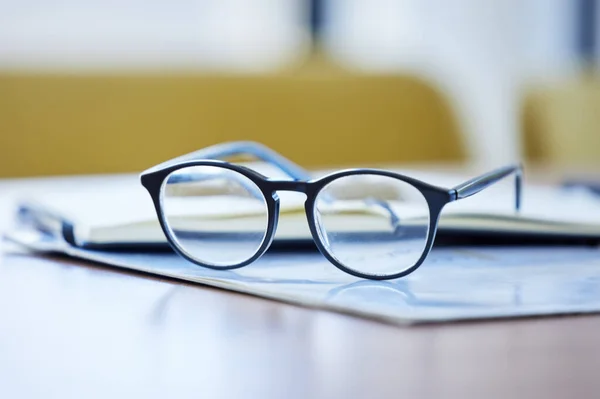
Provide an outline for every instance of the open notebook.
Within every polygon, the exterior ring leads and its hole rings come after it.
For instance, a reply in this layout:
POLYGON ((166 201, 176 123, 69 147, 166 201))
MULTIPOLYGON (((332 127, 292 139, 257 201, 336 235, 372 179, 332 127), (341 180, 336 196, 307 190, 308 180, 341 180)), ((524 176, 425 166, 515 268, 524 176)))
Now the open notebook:
MULTIPOLYGON (((21 222, 42 230, 60 234, 72 245, 91 248, 114 247, 165 248, 167 244, 148 193, 142 187, 137 176, 123 176, 101 184, 81 184, 41 195, 22 193, 18 214, 21 222)), ((448 205, 442 213, 437 239, 469 238, 491 238, 502 243, 513 240, 594 242, 600 240, 600 200, 590 192, 579 190, 563 190, 556 188, 525 185, 521 213, 514 212, 514 185, 508 182, 478 195, 448 205)), ((381 206, 366 201, 358 195, 368 186, 369 193, 380 192, 396 215, 401 215, 403 225, 423 223, 423 206, 416 207, 410 194, 394 192, 384 185, 373 187, 370 181, 364 180, 349 187, 341 187, 337 195, 345 201, 334 201, 323 208, 328 220, 339 231, 355 231, 358 225, 364 231, 376 231, 389 228, 389 215, 381 206)), ((184 191, 172 197, 178 202, 174 216, 195 231, 209 231, 217 233, 242 232, 259 228, 264 221, 264 210, 217 193, 203 199, 202 206, 198 206, 198 197, 184 191)), ((282 192, 279 224, 274 243, 303 244, 312 243, 304 208, 305 197, 301 194, 282 192)), ((401 171, 432 183, 448 186, 464 181, 465 176, 401 171)), ((268 177, 283 178, 281 170, 262 163, 251 166, 268 177)))

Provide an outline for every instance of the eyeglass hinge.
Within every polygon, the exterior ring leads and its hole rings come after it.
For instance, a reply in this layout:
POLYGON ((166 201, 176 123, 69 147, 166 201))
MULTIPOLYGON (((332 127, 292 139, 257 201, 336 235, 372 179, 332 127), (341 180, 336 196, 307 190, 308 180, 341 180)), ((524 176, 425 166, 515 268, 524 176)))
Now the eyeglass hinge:
POLYGON ((450 198, 450 202, 455 201, 458 199, 458 193, 456 189, 451 189, 449 192, 450 198))

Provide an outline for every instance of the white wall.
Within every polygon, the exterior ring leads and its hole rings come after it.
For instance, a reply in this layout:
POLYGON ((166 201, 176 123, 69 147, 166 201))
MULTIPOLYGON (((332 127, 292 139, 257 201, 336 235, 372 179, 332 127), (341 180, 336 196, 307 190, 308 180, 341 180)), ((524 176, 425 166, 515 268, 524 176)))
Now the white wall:
POLYGON ((299 0, 176 0, 169 1, 139 0, 0 0, 0 68, 58 68, 65 69, 97 68, 184 67, 253 71, 274 68, 301 57, 306 43, 303 2, 299 0))
POLYGON ((493 166, 519 160, 521 156, 519 121, 519 102, 523 83, 531 78, 541 79, 564 75, 574 68, 573 2, 565 0, 331 0, 330 23, 326 40, 329 51, 345 63, 365 69, 390 71, 409 70, 436 83, 452 101, 468 140, 468 149, 474 162, 482 165, 493 166))

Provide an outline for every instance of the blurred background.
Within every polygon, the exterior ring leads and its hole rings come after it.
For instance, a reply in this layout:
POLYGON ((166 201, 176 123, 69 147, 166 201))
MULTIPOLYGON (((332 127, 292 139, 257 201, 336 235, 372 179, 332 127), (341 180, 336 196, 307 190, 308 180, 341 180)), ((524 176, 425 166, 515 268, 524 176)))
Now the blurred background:
POLYGON ((517 160, 560 167, 598 165, 600 150, 600 23, 600 0, 175 0, 169 2, 146 0, 0 0, 0 173, 1 177, 90 173, 135 172, 172 157, 226 140, 257 140, 308 167, 402 163, 469 164, 489 168, 517 160))

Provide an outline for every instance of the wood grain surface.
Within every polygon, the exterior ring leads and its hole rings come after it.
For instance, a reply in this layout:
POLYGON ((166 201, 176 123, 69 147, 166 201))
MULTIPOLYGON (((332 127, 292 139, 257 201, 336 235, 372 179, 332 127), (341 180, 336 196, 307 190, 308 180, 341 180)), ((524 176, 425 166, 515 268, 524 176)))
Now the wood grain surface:
POLYGON ((7 252, 0 263, 0 398, 94 398, 98 397, 291 398, 383 397, 432 398, 596 397, 600 383, 596 375, 600 361, 600 317, 549 318, 512 321, 468 323, 401 328, 323 311, 316 311, 242 295, 84 264, 61 258, 43 258, 7 252))

